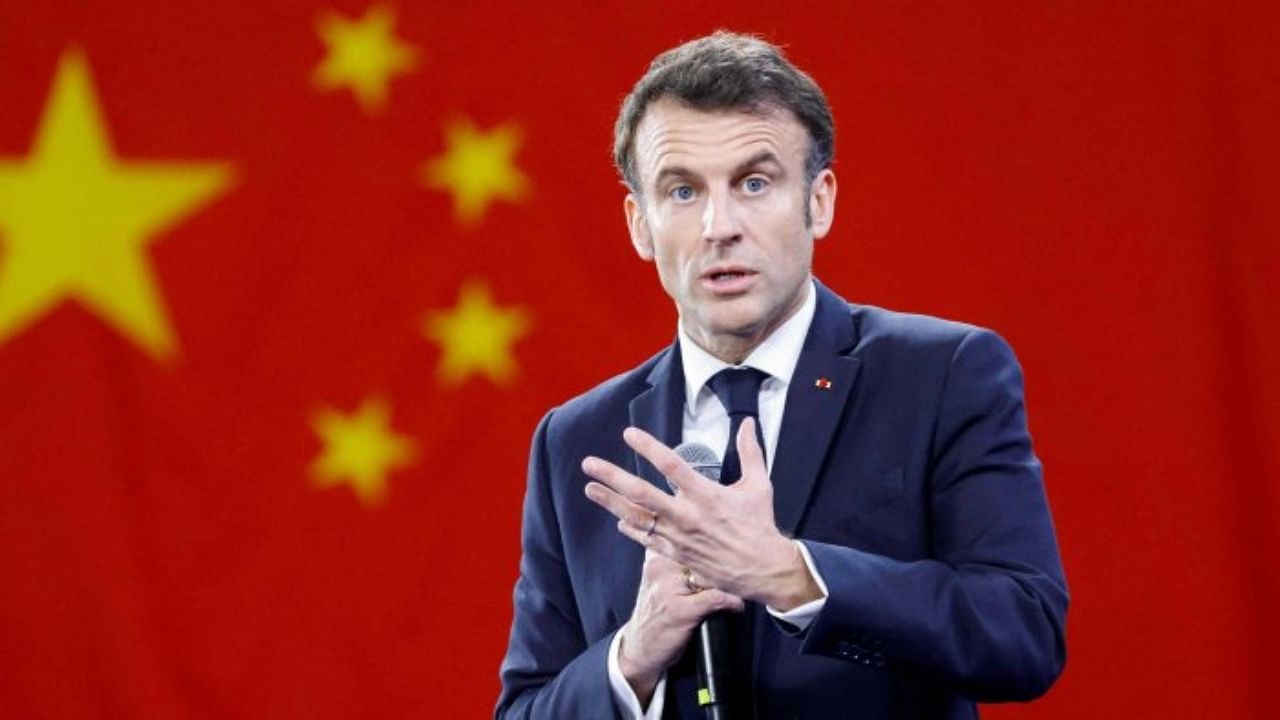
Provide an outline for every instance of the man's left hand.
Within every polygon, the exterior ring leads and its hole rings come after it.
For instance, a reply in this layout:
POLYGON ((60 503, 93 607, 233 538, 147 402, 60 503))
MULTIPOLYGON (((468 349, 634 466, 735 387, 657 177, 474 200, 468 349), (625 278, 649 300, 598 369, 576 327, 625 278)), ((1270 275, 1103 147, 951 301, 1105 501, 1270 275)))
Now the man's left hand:
POLYGON ((673 496, 602 458, 588 457, 582 463, 583 471, 597 481, 586 484, 586 496, 619 518, 618 531, 640 544, 690 569, 698 585, 716 588, 784 612, 822 595, 795 543, 779 532, 774 519, 772 486, 755 433, 753 419, 742 422, 736 441, 743 472, 742 480, 726 487, 696 473, 669 447, 642 430, 632 427, 623 432, 625 443, 655 466, 678 492, 673 496))

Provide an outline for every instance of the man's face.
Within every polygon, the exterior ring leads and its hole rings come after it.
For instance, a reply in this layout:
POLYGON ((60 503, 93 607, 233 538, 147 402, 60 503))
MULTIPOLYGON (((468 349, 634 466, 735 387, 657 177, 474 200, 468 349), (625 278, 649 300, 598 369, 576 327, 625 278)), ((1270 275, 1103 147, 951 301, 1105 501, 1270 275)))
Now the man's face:
POLYGON ((810 183, 805 181, 804 164, 810 141, 806 129, 789 111, 777 110, 760 114, 737 111, 703 112, 664 98, 650 105, 638 126, 635 139, 635 156, 642 197, 628 195, 624 206, 633 244, 642 258, 654 261, 664 290, 674 299, 687 333, 702 347, 725 361, 737 362, 796 311, 803 302, 815 238, 824 237, 831 225, 836 187, 834 175, 825 169, 810 183))

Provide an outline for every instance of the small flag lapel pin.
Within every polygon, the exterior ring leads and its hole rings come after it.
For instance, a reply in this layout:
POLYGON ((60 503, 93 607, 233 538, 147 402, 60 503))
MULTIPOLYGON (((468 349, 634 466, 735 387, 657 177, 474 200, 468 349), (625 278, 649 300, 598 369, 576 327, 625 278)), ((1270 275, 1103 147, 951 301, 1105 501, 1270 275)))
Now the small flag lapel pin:
POLYGON ((826 390, 830 390, 832 387, 832 381, 825 377, 821 377, 816 380, 814 385, 816 389, 826 390))

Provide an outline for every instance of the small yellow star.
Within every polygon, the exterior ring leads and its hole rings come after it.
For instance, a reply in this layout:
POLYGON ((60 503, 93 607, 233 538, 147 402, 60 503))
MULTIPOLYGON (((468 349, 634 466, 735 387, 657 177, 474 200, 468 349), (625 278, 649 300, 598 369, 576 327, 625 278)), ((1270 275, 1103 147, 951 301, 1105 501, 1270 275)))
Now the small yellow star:
POLYGON ((528 191, 529 181, 517 166, 514 157, 522 141, 522 134, 518 127, 510 123, 503 124, 486 133, 478 131, 469 121, 460 120, 445 127, 447 150, 445 154, 426 163, 422 171, 422 179, 428 187, 445 190, 453 194, 455 214, 462 223, 473 224, 483 216, 488 206, 495 198, 513 202, 523 199, 528 191))
POLYGON ((424 334, 442 347, 442 358, 437 370, 438 379, 445 385, 457 386, 472 374, 484 374, 496 385, 506 385, 517 375, 518 367, 513 356, 513 344, 528 333, 532 323, 528 312, 521 308, 503 309, 493 304, 488 287, 481 282, 472 280, 464 283, 460 289, 456 306, 450 311, 429 312, 424 322, 424 334))
POLYGON ((313 414, 312 426, 324 444, 322 454, 310 465, 310 474, 317 486, 324 488, 348 484, 362 503, 369 506, 379 503, 385 498, 386 475, 391 469, 407 465, 416 455, 416 445, 410 438, 397 434, 389 428, 390 409, 384 399, 365 399, 357 411, 348 416, 327 407, 313 414))
POLYGON ((317 32, 328 48, 327 56, 313 73, 313 81, 323 92, 345 87, 351 89, 363 110, 369 113, 385 109, 389 84, 393 76, 406 73, 416 68, 419 61, 419 52, 415 46, 401 41, 394 35, 395 15, 386 5, 376 5, 369 8, 363 17, 353 21, 331 11, 324 12, 317 21, 317 32))
POLYGON ((0 157, 0 343, 19 332, 67 299, 77 300, 158 359, 171 356, 177 346, 145 249, 153 238, 227 189, 233 178, 228 166, 219 164, 122 162, 113 154, 87 64, 81 53, 71 49, 62 55, 30 156, 17 162, 0 157))

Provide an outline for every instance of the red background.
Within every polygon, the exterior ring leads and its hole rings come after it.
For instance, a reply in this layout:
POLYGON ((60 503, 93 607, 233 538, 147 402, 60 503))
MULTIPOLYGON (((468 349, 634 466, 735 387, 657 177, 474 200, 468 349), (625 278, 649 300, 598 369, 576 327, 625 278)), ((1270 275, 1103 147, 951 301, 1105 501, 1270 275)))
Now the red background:
POLYGON ((1072 593, 1067 673, 1041 702, 990 710, 991 717, 1262 717, 1277 629, 1280 439, 1280 332, 1275 318, 1280 194, 1280 19, 1272 3, 1164 2, 766 3, 400 3, 396 35, 421 49, 420 68, 393 81, 386 111, 370 116, 346 92, 318 93, 308 79, 325 52, 313 26, 324 6, 357 17, 365 2, 53 2, 0 4, 0 157, 13 161, 28 154, 61 53, 73 44, 84 51, 118 157, 232 162, 237 186, 154 241, 148 251, 182 350, 174 362, 160 363, 74 302, 0 344, 0 717, 480 717, 490 713, 509 624, 528 436, 545 409, 645 357, 673 336, 673 308, 628 244, 609 149, 617 103, 656 52, 722 25, 778 41, 826 89, 837 119, 838 209, 834 234, 819 244, 815 272, 849 299, 993 326, 1013 343, 1026 369, 1029 406, 1072 593), (391 400, 394 428, 419 443, 414 465, 391 473, 384 505, 363 507, 348 490, 314 490, 305 471, 321 449, 307 418, 320 405, 351 410, 372 392, 391 400), (507 388, 477 377, 454 389, 435 382, 439 349, 418 332, 423 313, 450 307, 464 278, 483 278, 499 303, 527 308, 535 325, 515 349, 522 374, 507 388), (517 162, 532 183, 525 202, 497 204, 473 227, 454 221, 449 196, 418 183, 420 165, 444 151, 444 123, 463 115, 483 129, 513 121, 525 134, 517 162))

